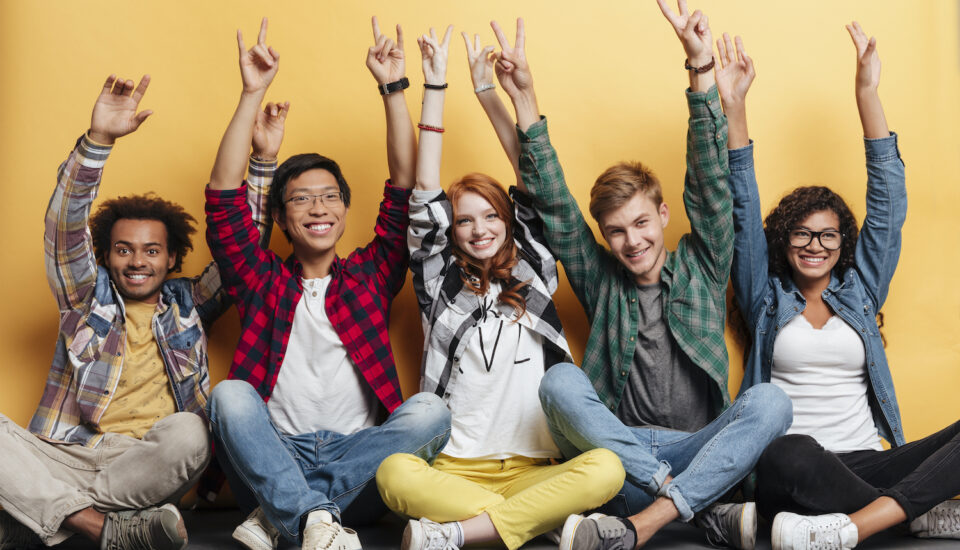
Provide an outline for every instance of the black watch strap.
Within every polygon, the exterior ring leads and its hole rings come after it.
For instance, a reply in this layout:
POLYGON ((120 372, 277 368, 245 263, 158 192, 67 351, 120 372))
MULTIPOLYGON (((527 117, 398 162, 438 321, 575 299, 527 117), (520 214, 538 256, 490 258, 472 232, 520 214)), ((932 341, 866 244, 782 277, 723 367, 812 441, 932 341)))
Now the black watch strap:
POLYGON ((404 77, 397 81, 384 84, 380 84, 378 87, 381 95, 387 95, 394 92, 406 89, 410 86, 409 81, 407 77, 404 77))

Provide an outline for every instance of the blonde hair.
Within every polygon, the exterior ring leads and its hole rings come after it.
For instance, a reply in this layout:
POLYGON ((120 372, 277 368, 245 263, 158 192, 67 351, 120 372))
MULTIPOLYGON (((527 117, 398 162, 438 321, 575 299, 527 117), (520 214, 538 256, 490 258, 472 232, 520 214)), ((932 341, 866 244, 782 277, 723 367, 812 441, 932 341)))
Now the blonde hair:
POLYGON ((589 207, 592 217, 599 222, 607 212, 617 209, 630 200, 638 193, 644 193, 658 208, 662 203, 662 191, 659 180, 650 169, 638 162, 622 162, 612 166, 606 170, 598 177, 591 190, 589 207))

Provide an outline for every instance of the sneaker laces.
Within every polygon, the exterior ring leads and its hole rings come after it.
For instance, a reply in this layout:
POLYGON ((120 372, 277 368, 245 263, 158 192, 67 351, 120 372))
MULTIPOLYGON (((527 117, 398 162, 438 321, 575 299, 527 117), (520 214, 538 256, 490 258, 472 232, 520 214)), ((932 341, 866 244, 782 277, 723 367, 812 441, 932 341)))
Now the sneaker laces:
POLYGON ((597 527, 598 534, 602 542, 600 547, 606 550, 618 550, 625 549, 624 536, 627 532, 627 527, 619 520, 615 518, 609 517, 593 520, 597 527), (604 519, 608 521, 600 521, 604 519))
POLYGON ((445 526, 424 518, 420 520, 426 539, 426 543, 421 550, 460 550, 451 540, 453 538, 445 526))
POLYGON ((812 535, 808 549, 813 550, 843 550, 842 534, 840 530, 850 522, 845 516, 836 515, 826 519, 820 518, 816 521, 810 521, 810 526, 809 535, 812 535))
POLYGON ((149 516, 141 511, 137 511, 130 513, 112 513, 107 516, 112 523, 112 540, 108 541, 106 548, 110 550, 152 550, 154 546, 154 539, 150 527, 149 516))
POLYGON ((313 550, 328 550, 333 548, 333 544, 337 539, 341 529, 340 525, 336 523, 318 522, 308 527, 304 533, 303 548, 313 550))
POLYGON ((927 516, 927 532, 934 535, 946 533, 955 533, 960 532, 960 516, 952 509, 948 507, 938 506, 928 511, 925 515, 927 516))

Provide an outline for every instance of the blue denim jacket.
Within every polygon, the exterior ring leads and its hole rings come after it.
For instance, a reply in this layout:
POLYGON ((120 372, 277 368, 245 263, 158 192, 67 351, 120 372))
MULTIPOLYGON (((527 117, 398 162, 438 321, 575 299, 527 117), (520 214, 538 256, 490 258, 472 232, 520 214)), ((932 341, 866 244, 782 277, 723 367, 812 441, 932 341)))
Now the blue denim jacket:
MULTIPOLYGON (((832 311, 858 332, 863 340, 870 383, 869 402, 879 434, 895 447, 905 443, 899 409, 876 318, 886 298, 890 282, 897 266, 901 245, 901 229, 905 219, 907 206, 904 165, 899 155, 896 133, 886 138, 865 140, 867 175, 866 216, 860 232, 855 252, 855 267, 849 268, 839 279, 835 271, 822 297, 832 311)), ((764 232, 751 145, 729 151, 730 183, 734 203, 735 243, 732 278, 736 298, 750 331, 752 344, 747 358, 741 392, 758 383, 770 381, 774 343, 780 329, 805 308, 805 300, 791 279, 783 279, 768 273, 767 243, 764 232)))

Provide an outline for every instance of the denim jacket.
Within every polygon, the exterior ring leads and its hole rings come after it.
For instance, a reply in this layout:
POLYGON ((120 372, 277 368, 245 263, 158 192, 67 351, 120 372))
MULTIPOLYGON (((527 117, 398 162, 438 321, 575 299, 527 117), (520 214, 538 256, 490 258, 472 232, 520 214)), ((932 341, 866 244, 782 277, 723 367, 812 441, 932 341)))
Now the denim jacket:
MULTIPOLYGON (((865 140, 867 176, 866 214, 855 249, 855 264, 839 277, 835 271, 822 297, 832 310, 858 333, 863 340, 870 386, 868 399, 879 434, 895 447, 905 443, 899 409, 876 317, 886 298, 898 261, 901 245, 901 229, 905 220, 907 205, 904 165, 900 157, 896 133, 886 138, 865 140)), ((781 328, 805 309, 805 300, 791 279, 784 279, 768 273, 767 243, 764 232, 751 144, 729 152, 730 184, 733 197, 736 236, 732 278, 736 299, 749 328, 752 343, 746 360, 741 392, 758 383, 770 381, 774 343, 781 328)))

